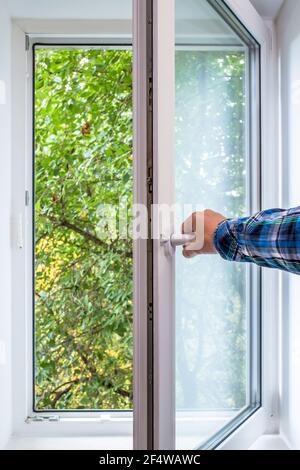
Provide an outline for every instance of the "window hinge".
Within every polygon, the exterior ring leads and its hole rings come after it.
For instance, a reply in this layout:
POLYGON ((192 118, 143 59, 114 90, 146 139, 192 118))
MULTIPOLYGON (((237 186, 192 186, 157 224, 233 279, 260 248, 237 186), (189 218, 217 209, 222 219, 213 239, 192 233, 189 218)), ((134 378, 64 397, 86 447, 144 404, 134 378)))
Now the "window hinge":
POLYGON ((151 177, 148 177, 147 180, 148 189, 148 193, 151 194, 153 193, 153 181, 151 177))
POLYGON ((153 319, 153 305, 154 304, 150 303, 148 305, 148 317, 149 321, 152 321, 153 319))
POLYGON ((30 416, 24 421, 28 424, 30 424, 36 422, 56 422, 60 421, 60 417, 57 415, 47 415, 49 416, 41 415, 42 416, 36 415, 32 415, 34 416, 30 416))
POLYGON ((28 51, 29 49, 30 43, 30 39, 28 35, 26 33, 25 38, 25 50, 28 51))
POLYGON ((148 78, 148 106, 149 112, 152 112, 153 110, 153 81, 152 76, 151 74, 148 78))
POLYGON ((153 183, 152 172, 152 168, 150 167, 148 168, 147 183, 148 189, 148 193, 151 194, 153 193, 153 183))

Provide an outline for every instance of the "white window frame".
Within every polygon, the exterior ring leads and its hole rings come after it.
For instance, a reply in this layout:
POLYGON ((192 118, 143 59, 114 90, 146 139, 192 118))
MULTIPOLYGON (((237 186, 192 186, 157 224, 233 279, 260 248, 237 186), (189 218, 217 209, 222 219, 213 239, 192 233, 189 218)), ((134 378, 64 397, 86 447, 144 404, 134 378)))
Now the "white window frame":
MULTIPOLYGON (((25 34, 50 34, 60 34, 62 29, 72 36, 91 36, 88 21, 62 21, 58 24, 46 18, 42 20, 21 19, 12 21, 13 103, 13 143, 12 154, 13 176, 12 222, 13 248, 12 263, 14 288, 12 329, 13 333, 13 347, 12 351, 13 365, 13 436, 43 438, 47 437, 90 436, 115 436, 127 438, 132 435, 132 419, 121 415, 117 418, 110 419, 106 413, 70 413, 58 422, 35 422, 27 425, 26 418, 32 414, 30 399, 28 392, 31 373, 27 368, 31 362, 31 334, 26 321, 25 307, 29 301, 24 280, 32 275, 30 261, 24 248, 24 225, 31 226, 31 220, 24 205, 25 190, 29 188, 31 175, 25 178, 26 154, 31 155, 31 132, 25 132, 26 122, 31 122, 31 110, 25 106, 30 100, 25 79, 27 71, 26 56, 24 52, 25 34)), ((278 432, 278 371, 279 345, 278 329, 280 284, 280 273, 265 269, 262 281, 262 308, 263 312, 262 335, 263 354, 262 373, 262 407, 220 445, 219 449, 247 449, 261 434, 278 432)), ((275 37, 262 20, 248 0, 226 0, 227 3, 261 45, 262 73, 261 81, 262 101, 262 208, 280 206, 279 180, 279 154, 275 145, 277 105, 276 82, 276 50, 275 37)), ((134 448, 146 449, 148 428, 147 395, 149 378, 147 372, 147 295, 145 287, 147 278, 147 248, 145 242, 139 241, 134 244, 135 268, 134 360, 135 364, 134 397, 134 448)), ((145 30, 146 0, 134 0, 134 77, 136 81, 134 89, 135 155, 135 202, 147 203, 146 189, 147 129, 146 122, 148 91, 148 79, 145 60, 147 49, 145 30)), ((168 356, 172 341, 166 345, 169 309, 173 302, 170 290, 167 316, 156 319, 155 336, 155 361, 157 365, 154 390, 156 403, 154 411, 158 426, 155 430, 155 448, 167 448, 171 438, 174 443, 174 430, 169 427, 173 414, 174 397, 166 396, 163 384, 170 376, 164 374, 166 366, 174 361, 174 357, 168 356), (170 400, 168 406, 164 407, 166 399, 170 400)), ((153 0, 158 20, 154 25, 154 83, 160 83, 154 99, 163 100, 164 89, 170 99, 172 92, 172 77, 161 76, 161 62, 173 55, 173 47, 165 40, 167 33, 174 34, 173 8, 168 9, 174 0, 153 0), (166 31, 164 22, 167 15, 169 20, 166 31)), ((162 114, 154 119, 154 150, 156 157, 167 148, 159 129, 159 124, 164 118, 162 114)), ((100 25, 93 21, 93 32, 96 38, 100 25)), ((160 171, 161 184, 163 180, 163 172, 170 171, 165 165, 160 171)), ((165 135, 174 130, 170 123, 165 135)), ((161 289, 157 289, 158 302, 163 302, 159 295, 161 289)), ((159 278, 155 277, 155 287, 159 287, 159 278)), ((161 248, 154 244, 154 253, 161 248)), ((166 108, 166 118, 168 122, 168 112, 166 108)))
MULTIPOLYGON (((13 435, 19 437, 45 438, 52 437, 115 437, 127 443, 133 441, 133 411, 65 411, 33 412, 33 369, 32 344, 33 339, 32 292, 32 199, 32 153, 33 118, 32 99, 32 66, 33 62, 32 51, 32 43, 38 42, 57 43, 73 43, 76 37, 76 44, 81 44, 113 42, 110 36, 99 32, 106 23, 93 21, 91 30, 89 21, 61 21, 58 31, 56 21, 32 20, 12 20, 13 94, 13 107, 14 139, 12 153, 14 171, 13 180, 13 221, 14 247, 13 260, 14 283, 13 322, 13 435), (61 34, 65 30, 69 34, 61 34)), ((125 29, 120 36, 116 24, 116 35, 119 42, 132 42, 132 35, 125 29)), ((136 164, 135 172, 137 175, 141 171, 136 164)), ((136 191, 136 201, 139 196, 136 191)), ((113 448, 118 448, 116 442, 113 448)), ((135 258, 140 255, 135 253, 135 258)))
MULTIPOLYGON (((154 183, 155 203, 174 204, 174 178, 172 161, 174 153, 174 122, 171 118, 174 114, 174 51, 175 37, 174 0, 154 1, 154 136, 154 183)), ((164 257, 159 241, 154 241, 154 325, 154 428, 155 448, 160 449, 175 448, 175 439, 174 354, 174 259, 164 257)), ((221 449, 247 449, 261 434, 278 431, 278 361, 273 358, 278 358, 278 330, 280 283, 280 275, 277 271, 263 270, 261 287, 262 303, 262 323, 261 327, 262 345, 262 388, 261 407, 236 429, 232 429, 230 434, 222 438, 222 442, 216 441, 214 447, 221 449)), ((257 168, 257 176, 261 181, 261 189, 262 209, 269 207, 277 207, 280 201, 280 195, 278 189, 279 175, 276 171, 278 156, 276 147, 273 143, 276 135, 276 108, 269 105, 276 102, 275 74, 276 70, 274 36, 248 0, 227 0, 225 2, 257 41, 261 49, 261 110, 261 176, 257 168)), ((174 231, 174 227, 169 227, 170 234, 174 231)))

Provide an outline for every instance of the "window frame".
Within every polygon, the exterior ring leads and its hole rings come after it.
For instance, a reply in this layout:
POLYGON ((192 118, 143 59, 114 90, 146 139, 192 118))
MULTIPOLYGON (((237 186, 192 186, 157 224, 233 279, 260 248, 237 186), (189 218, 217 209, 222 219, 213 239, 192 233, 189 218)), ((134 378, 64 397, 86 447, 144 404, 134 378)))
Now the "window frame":
MULTIPOLYGON (((13 436, 33 438, 81 436, 113 436, 116 431, 119 438, 131 436, 132 419, 113 420, 100 414, 96 419, 82 413, 80 419, 71 415, 57 422, 34 422, 31 426, 24 421, 31 413, 28 391, 28 369, 30 337, 25 319, 24 305, 29 301, 26 296, 25 279, 29 275, 27 254, 24 245, 24 227, 30 223, 24 203, 24 192, 28 187, 28 180, 25 176, 25 154, 31 151, 30 133, 24 131, 28 115, 25 104, 29 97, 24 77, 28 72, 24 47, 26 31, 38 35, 51 31, 54 35, 66 29, 71 35, 87 37, 89 21, 63 20, 58 24, 50 19, 33 20, 22 18, 12 20, 12 109, 14 138, 12 144, 12 164, 14 169, 12 177, 13 196, 12 201, 12 238, 13 242, 12 269, 14 283, 12 312, 12 325, 13 337, 12 344, 13 436)), ((276 433, 279 429, 278 407, 279 385, 279 370, 275 358, 279 358, 279 336, 278 327, 281 274, 275 271, 262 270, 262 310, 263 314, 262 329, 262 407, 225 440, 217 449, 246 449, 263 433, 276 433)), ((275 35, 271 25, 266 25, 248 0, 225 0, 228 5, 248 28, 261 45, 262 69, 261 85, 262 97, 262 208, 280 206, 280 192, 279 153, 273 138, 278 130, 277 117, 276 48, 275 35)), ((136 242, 134 249, 138 257, 135 269, 135 338, 135 367, 134 448, 147 449, 147 424, 148 416, 146 411, 148 379, 147 372, 147 294, 143 288, 147 273, 147 250, 144 243, 136 242)), ((134 29, 135 79, 139 81, 135 85, 134 110, 136 123, 135 150, 141 157, 135 169, 140 178, 135 188, 136 201, 145 202, 147 138, 145 126, 145 115, 147 107, 147 79, 145 57, 147 49, 145 41, 145 5, 148 0, 134 0, 134 29)), ((96 37, 97 23, 93 19, 93 30, 96 37)), ((154 33, 157 38, 158 27, 156 23, 154 33)), ((155 338, 160 342, 163 338, 155 338)))
MULTIPOLYGON (((32 337, 31 343, 33 352, 31 369, 32 379, 31 405, 32 411, 32 416, 28 418, 29 421, 45 416, 51 416, 55 415, 59 420, 68 417, 79 418, 84 417, 94 419, 99 415, 105 416, 112 420, 124 418, 129 419, 133 419, 133 410, 94 409, 78 410, 67 409, 57 410, 39 410, 36 408, 35 389, 35 368, 36 364, 35 355, 35 290, 34 286, 35 280, 35 246, 34 242, 35 222, 35 208, 34 204, 35 196, 35 153, 34 149, 35 137, 35 113, 34 109, 35 97, 35 53, 36 49, 45 48, 77 48, 98 49, 102 50, 113 49, 132 49, 133 43, 126 38, 104 38, 100 36, 94 38, 59 35, 47 35, 43 36, 32 34, 26 35, 28 43, 28 53, 27 57, 29 71, 28 92, 28 96, 32 95, 31 120, 32 124, 28 121, 28 127, 31 127, 32 137, 32 142, 31 155, 28 151, 27 171, 28 169, 28 181, 31 176, 31 182, 27 185, 30 189, 26 190, 27 206, 28 210, 31 211, 31 222, 32 232, 29 234, 30 226, 28 226, 27 241, 28 251, 28 255, 32 260, 32 283, 28 275, 27 285, 28 293, 30 288, 32 294, 31 301, 32 319, 28 321, 28 328, 31 333, 32 337), (29 247, 31 247, 31 253, 29 253, 29 247)), ((28 317, 30 312, 28 303, 28 317)))
MULTIPOLYGON (((33 350, 33 304, 32 300, 33 284, 33 209, 33 127, 33 49, 34 45, 82 45, 100 47, 108 47, 116 45, 133 48, 132 34, 117 38, 105 37, 100 34, 88 34, 88 22, 66 20, 59 26, 70 34, 57 34, 55 21, 47 21, 45 34, 40 34, 42 21, 36 20, 15 20, 12 24, 14 70, 19 70, 13 76, 15 131, 17 137, 13 151, 13 159, 18 170, 14 179, 16 213, 18 214, 14 222, 15 240, 19 249, 13 260, 15 274, 19 272, 13 316, 13 323, 17 339, 13 344, 13 355, 14 371, 13 375, 14 391, 13 401, 14 405, 13 428, 15 434, 26 437, 65 437, 76 436, 89 437, 96 436, 100 437, 115 436, 133 444, 133 410, 57 410, 39 411, 34 409, 33 350)), ((101 32, 101 21, 96 26, 101 32)))
MULTIPOLYGON (((261 396, 252 397, 253 408, 243 413, 218 434, 208 441, 204 447, 209 449, 230 448, 234 445, 242 449, 273 426, 276 430, 278 414, 276 395, 278 388, 278 370, 271 361, 270 350, 278 356, 278 339, 276 323, 273 319, 278 319, 278 306, 275 302, 278 298, 279 274, 263 270, 252 283, 252 302, 261 301, 261 309, 262 321, 258 319, 252 327, 257 333, 255 340, 257 352, 261 348, 261 359, 259 363, 253 355, 253 380, 261 381, 261 396), (248 438, 243 429, 249 429, 248 438), (243 436, 239 442, 239 435, 243 436)), ((174 201, 174 172, 172 168, 172 158, 174 154, 174 124, 169 116, 173 115, 174 90, 170 83, 174 83, 174 52, 175 34, 171 23, 175 24, 174 16, 174 0, 166 0, 163 6, 158 0, 154 0, 154 126, 156 140, 154 144, 154 175, 155 203, 166 203, 172 205, 174 201), (160 94, 163 89, 165 94, 160 94), (167 174, 168 178, 162 178, 167 174)), ((156 326, 154 341, 154 411, 154 423, 155 448, 163 449, 174 448, 175 436, 174 357, 174 314, 174 259, 164 259, 158 240, 154 248, 154 322, 156 326)), ((258 160, 251 164, 250 172, 253 177, 251 187, 253 192, 251 210, 256 211, 277 204, 278 196, 267 166, 274 158, 275 149, 270 150, 268 143, 276 127, 275 113, 271 114, 269 106, 270 99, 275 99, 275 88, 269 85, 273 83, 271 74, 275 73, 274 54, 270 32, 249 1, 227 0, 216 0, 209 2, 225 11, 229 7, 227 22, 231 15, 235 16, 259 44, 261 60, 257 86, 261 94, 261 102, 255 99, 253 116, 261 116, 261 130, 253 134, 258 150, 258 160)), ((170 227, 171 234, 175 227, 170 227)))

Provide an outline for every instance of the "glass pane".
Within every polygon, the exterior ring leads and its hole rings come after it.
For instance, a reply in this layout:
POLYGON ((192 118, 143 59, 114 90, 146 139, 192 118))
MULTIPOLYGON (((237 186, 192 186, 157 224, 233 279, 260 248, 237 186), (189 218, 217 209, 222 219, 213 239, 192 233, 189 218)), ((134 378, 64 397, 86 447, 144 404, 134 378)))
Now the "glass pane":
POLYGON ((118 221, 121 216, 118 210, 115 215, 115 236, 103 236, 101 223, 104 205, 113 205, 113 209, 119 207, 120 197, 127 210, 129 222, 131 215, 133 183, 132 134, 132 50, 127 47, 67 47, 39 47, 35 49, 35 91, 34 98, 35 120, 34 126, 35 172, 35 332, 34 341, 35 345, 34 392, 36 410, 126 410, 132 408, 132 279, 133 275, 132 242, 118 233, 118 221))
MULTIPOLYGON (((247 47, 210 6, 206 0, 178 1, 176 3, 176 203, 214 209, 230 218, 245 215, 249 207, 248 162, 249 60, 247 47)), ((179 249, 176 257, 176 448, 198 448, 249 405, 250 374, 248 293, 249 289, 248 266, 231 263, 227 263, 216 256, 205 256, 188 260, 183 258, 179 249)))

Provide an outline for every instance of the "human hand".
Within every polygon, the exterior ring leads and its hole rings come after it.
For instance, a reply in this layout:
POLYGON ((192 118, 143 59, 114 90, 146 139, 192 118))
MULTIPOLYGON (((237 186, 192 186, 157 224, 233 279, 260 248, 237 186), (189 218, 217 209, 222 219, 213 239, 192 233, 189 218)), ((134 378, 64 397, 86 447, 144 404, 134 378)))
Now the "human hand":
POLYGON ((196 241, 183 247, 183 257, 190 258, 202 254, 216 254, 217 251, 214 245, 214 234, 219 224, 226 219, 224 216, 211 210, 207 209, 201 212, 194 212, 182 225, 182 233, 190 233, 192 232, 196 234, 196 241))

